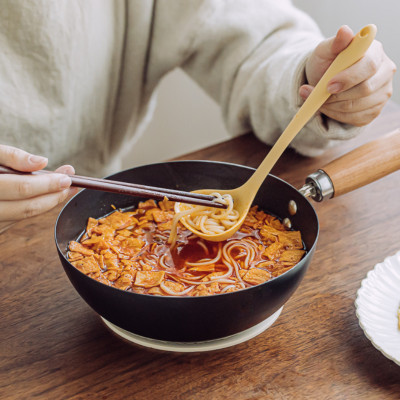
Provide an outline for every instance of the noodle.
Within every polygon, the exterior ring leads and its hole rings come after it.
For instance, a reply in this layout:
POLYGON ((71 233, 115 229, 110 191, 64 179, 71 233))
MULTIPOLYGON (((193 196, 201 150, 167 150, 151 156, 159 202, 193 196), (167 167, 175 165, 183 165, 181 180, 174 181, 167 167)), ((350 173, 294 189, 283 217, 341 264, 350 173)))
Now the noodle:
POLYGON ((230 239, 220 242, 208 242, 195 235, 179 222, 182 212, 193 225, 216 229, 222 229, 217 225, 223 221, 230 223, 235 217, 229 209, 221 211, 209 210, 202 206, 194 207, 175 214, 173 201, 164 200, 158 204, 151 200, 140 203, 137 209, 123 212, 118 210, 103 218, 96 220, 90 217, 86 229, 79 241, 73 241, 69 243, 68 259, 78 270, 101 283, 121 289, 143 294, 167 296, 204 296, 229 293, 263 283, 283 273, 293 267, 305 254, 300 232, 288 229, 276 218, 260 210, 256 206, 251 208, 241 227, 230 239), (174 246, 168 244, 174 230, 174 246))
POLYGON ((180 292, 176 292, 173 290, 169 288, 164 284, 166 283, 161 282, 160 284, 160 288, 168 294, 175 296, 181 296, 186 294, 190 292, 194 287, 195 286, 192 286, 185 290, 180 292))
POLYGON ((223 290, 222 288, 221 293, 225 293, 226 291, 230 289, 234 289, 235 287, 235 285, 230 285, 226 286, 223 290))
POLYGON ((196 266, 213 264, 217 262, 221 257, 221 252, 222 254, 221 247, 220 245, 219 248, 217 255, 214 259, 201 260, 198 262, 187 262, 186 265, 191 266, 196 266))
POLYGON ((173 221, 170 236, 168 242, 174 247, 176 240, 176 230, 178 222, 183 219, 186 223, 194 229, 205 234, 212 235, 219 234, 229 229, 237 223, 240 215, 238 211, 233 208, 233 197, 229 194, 221 195, 218 191, 210 194, 215 197, 216 202, 226 205, 227 209, 220 209, 202 206, 194 206, 187 204, 179 204, 182 211, 176 214, 173 221))

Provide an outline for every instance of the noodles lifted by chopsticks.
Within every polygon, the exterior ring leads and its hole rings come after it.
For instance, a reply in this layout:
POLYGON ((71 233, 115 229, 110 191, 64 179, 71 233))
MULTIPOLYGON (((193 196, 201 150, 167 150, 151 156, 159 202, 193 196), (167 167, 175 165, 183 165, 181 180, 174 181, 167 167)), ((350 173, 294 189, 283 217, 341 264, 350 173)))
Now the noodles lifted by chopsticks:
POLYGON ((68 260, 79 270, 88 276, 105 284, 121 289, 143 294, 169 296, 202 296, 228 293, 266 282, 292 268, 305 254, 300 232, 287 229, 277 218, 258 210, 257 206, 251 208, 240 230, 228 240, 216 243, 206 241, 196 236, 183 225, 177 224, 176 244, 173 248, 167 243, 175 216, 173 202, 166 200, 157 203, 151 199, 139 204, 137 209, 123 212, 118 210, 103 218, 97 219, 89 218, 85 232, 79 241, 71 241, 69 245, 68 260))
POLYGON ((178 222, 183 220, 190 226, 196 230, 205 234, 213 235, 221 233, 229 229, 236 224, 240 216, 238 211, 233 208, 233 200, 230 194, 221 195, 218 191, 210 194, 215 197, 216 202, 226 205, 227 209, 218 209, 210 207, 200 206, 194 206, 181 203, 180 206, 181 212, 175 214, 172 224, 171 232, 168 241, 172 247, 174 247, 176 240, 178 222))

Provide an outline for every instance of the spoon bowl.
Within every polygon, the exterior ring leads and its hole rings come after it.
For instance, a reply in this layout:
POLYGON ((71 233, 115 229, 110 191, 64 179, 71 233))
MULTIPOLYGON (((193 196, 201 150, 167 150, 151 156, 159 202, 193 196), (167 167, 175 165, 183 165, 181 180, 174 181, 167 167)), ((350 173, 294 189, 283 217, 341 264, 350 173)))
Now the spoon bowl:
MULTIPOLYGON (((217 192, 221 194, 231 194, 234 204, 234 209, 239 212, 239 217, 235 225, 220 233, 207 234, 196 229, 187 223, 183 217, 181 220, 182 224, 188 229, 198 236, 209 241, 224 241, 233 235, 242 225, 257 193, 260 187, 281 155, 304 126, 320 108, 330 96, 327 87, 330 80, 340 72, 349 67, 362 58, 375 38, 377 29, 376 26, 371 24, 366 26, 355 35, 352 41, 335 59, 321 78, 309 96, 303 104, 255 172, 242 186, 232 190, 204 189, 194 191, 194 192, 204 194, 209 194, 217 192)), ((180 203, 176 203, 175 210, 177 213, 183 210, 180 203)))
MULTIPOLYGON (((248 180, 245 184, 235 189, 228 190, 212 189, 204 189, 192 191, 196 193, 211 195, 213 193, 217 192, 222 195, 227 194, 231 195, 235 206, 234 208, 238 211, 240 216, 235 225, 221 233, 216 233, 211 235, 202 232, 189 225, 183 217, 180 222, 188 229, 198 236, 209 241, 223 241, 231 237, 241 226, 244 221, 253 201, 254 197, 257 192, 256 191, 252 197, 247 195, 246 185, 249 181, 248 180)), ((176 203, 175 210, 177 213, 182 211, 182 203, 176 203)))

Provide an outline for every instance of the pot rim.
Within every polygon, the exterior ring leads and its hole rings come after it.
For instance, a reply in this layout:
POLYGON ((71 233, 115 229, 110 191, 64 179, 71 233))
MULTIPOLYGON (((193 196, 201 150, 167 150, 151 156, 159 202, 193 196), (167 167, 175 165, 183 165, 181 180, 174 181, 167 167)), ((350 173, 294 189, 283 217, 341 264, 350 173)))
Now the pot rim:
MULTIPOLYGON (((266 285, 276 281, 280 278, 294 272, 304 264, 308 258, 312 257, 316 247, 319 237, 320 230, 318 216, 315 209, 309 200, 293 186, 284 180, 274 175, 271 174, 267 175, 288 186, 294 190, 308 202, 315 216, 316 230, 316 235, 312 245, 307 251, 304 257, 293 267, 280 275, 260 284, 252 286, 232 292, 226 293, 213 294, 204 296, 176 296, 172 295, 166 296, 161 296, 138 293, 120 289, 100 282, 95 279, 88 276, 78 269, 73 266, 68 260, 62 249, 60 248, 57 237, 57 227, 64 211, 76 197, 90 189, 83 189, 72 197, 62 208, 57 217, 54 228, 54 238, 57 249, 69 266, 79 272, 85 279, 89 279, 97 284, 104 286, 122 293, 126 293, 130 295, 144 296, 144 298, 159 299, 170 299, 166 301, 175 301, 178 299, 187 299, 185 301, 200 301, 198 299, 216 298, 222 296, 235 295, 266 286, 266 285)), ((169 164, 199 163, 218 164, 248 169, 254 171, 255 168, 233 163, 227 162, 207 160, 178 160, 174 161, 170 161, 145 164, 119 171, 106 177, 105 179, 140 168, 169 164)))

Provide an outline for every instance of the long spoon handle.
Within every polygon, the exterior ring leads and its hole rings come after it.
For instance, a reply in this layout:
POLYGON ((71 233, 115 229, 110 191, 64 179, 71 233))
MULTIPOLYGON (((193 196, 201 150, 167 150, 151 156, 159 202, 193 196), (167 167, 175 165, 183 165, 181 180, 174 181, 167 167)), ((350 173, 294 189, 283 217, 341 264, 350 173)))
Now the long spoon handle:
POLYGON ((327 89, 327 85, 330 80, 340 72, 361 59, 373 41, 377 30, 376 26, 371 24, 366 26, 359 32, 355 36, 347 48, 340 53, 332 63, 320 80, 312 92, 281 135, 266 157, 251 177, 245 184, 250 190, 255 189, 254 192, 258 189, 282 154, 298 133, 325 102, 329 98, 330 94, 327 89))

